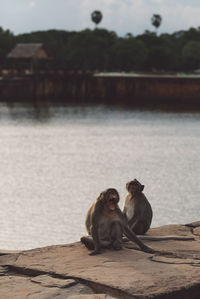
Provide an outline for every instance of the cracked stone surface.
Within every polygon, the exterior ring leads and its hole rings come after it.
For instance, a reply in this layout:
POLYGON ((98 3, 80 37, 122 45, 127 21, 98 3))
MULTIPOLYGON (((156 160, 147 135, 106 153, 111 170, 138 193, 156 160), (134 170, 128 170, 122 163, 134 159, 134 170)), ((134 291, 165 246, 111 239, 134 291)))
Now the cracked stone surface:
POLYGON ((41 276, 39 277, 35 277, 34 279, 30 279, 30 277, 16 276, 10 276, 0 277, 0 299, 15 299, 13 298, 21 299, 26 299, 24 298, 33 299, 49 299, 53 298, 64 299, 69 298, 70 296, 75 294, 79 296, 81 294, 93 294, 93 291, 88 287, 78 283, 66 287, 66 281, 65 283, 65 288, 61 279, 60 283, 59 280, 51 278, 47 279, 47 274, 43 280, 41 276))
POLYGON ((144 243, 158 251, 154 254, 148 254, 138 250, 137 246, 130 242, 127 243, 128 247, 120 251, 104 250, 101 255, 93 256, 89 256, 86 248, 79 242, 73 244, 52 246, 14 253, 4 252, 2 256, 0 250, 0 299, 8 298, 27 298, 31 299, 42 298, 68 298, 72 299, 81 298, 95 299, 108 298, 150 298, 165 299, 182 298, 199 299, 200 289, 200 241, 197 234, 200 228, 200 222, 196 222, 188 225, 168 225, 150 230, 147 235, 162 236, 170 235, 177 236, 193 237, 189 240, 180 240, 144 241, 144 243))
POLYGON ((94 294, 92 295, 74 295, 67 298, 72 299, 110 299, 115 298, 105 294, 94 294))
POLYGON ((39 275, 31 279, 32 282, 38 283, 42 286, 47 287, 52 287, 65 288, 70 287, 76 284, 76 281, 71 279, 59 279, 52 277, 48 275, 39 275))

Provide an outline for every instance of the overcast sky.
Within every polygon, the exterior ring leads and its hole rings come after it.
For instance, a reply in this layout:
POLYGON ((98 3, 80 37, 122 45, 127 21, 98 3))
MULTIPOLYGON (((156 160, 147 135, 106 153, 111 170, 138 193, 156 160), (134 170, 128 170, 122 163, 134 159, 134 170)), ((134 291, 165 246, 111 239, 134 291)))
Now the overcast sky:
POLYGON ((41 30, 56 29, 61 29, 71 31, 73 30, 78 31, 87 28, 94 28, 94 24, 91 22, 90 15, 93 10, 100 10, 103 14, 103 19, 99 27, 115 31, 118 35, 123 36, 129 32, 135 35, 141 34, 146 30, 154 30, 150 21, 152 14, 160 14, 163 20, 158 32, 161 33, 165 32, 170 33, 175 31, 187 29, 191 27, 200 27, 200 0, 0 0, 0 26, 4 29, 9 29, 15 34, 24 33, 41 30))

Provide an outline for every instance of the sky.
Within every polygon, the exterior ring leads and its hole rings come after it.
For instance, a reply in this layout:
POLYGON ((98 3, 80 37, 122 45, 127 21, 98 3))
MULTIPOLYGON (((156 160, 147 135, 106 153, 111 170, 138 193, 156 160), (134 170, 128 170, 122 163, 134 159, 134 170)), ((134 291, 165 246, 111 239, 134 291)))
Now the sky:
POLYGON ((91 20, 91 12, 95 10, 100 10, 103 15, 102 21, 99 25, 100 28, 105 28, 108 30, 115 31, 119 36, 123 36, 127 33, 131 33, 135 36, 142 33, 146 30, 154 31, 154 28, 151 23, 151 18, 153 14, 160 14, 162 17, 162 23, 157 33, 172 33, 181 30, 186 30, 192 27, 196 28, 200 26, 200 0, 0 0, 0 25, 4 30, 8 29, 16 35, 22 33, 27 33, 35 31, 54 29, 72 31, 79 31, 88 28, 93 29, 94 25, 91 20))

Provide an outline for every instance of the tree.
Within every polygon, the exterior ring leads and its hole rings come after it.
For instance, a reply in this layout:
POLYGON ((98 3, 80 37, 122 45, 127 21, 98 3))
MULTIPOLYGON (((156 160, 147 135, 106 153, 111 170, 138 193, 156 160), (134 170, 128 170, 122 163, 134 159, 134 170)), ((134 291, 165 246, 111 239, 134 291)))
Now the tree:
POLYGON ((117 37, 112 31, 110 32, 104 29, 99 29, 93 30, 87 29, 77 33, 69 38, 68 45, 67 44, 66 54, 68 61, 68 66, 73 69, 92 70, 98 70, 102 71, 102 70, 106 69, 109 62, 110 53, 112 46, 117 38, 117 37))
POLYGON ((145 65, 147 69, 152 70, 160 70, 164 71, 168 70, 171 71, 175 68, 176 64, 176 59, 173 52, 169 49, 171 48, 167 48, 164 46, 153 46, 149 51, 146 61, 145 65))
POLYGON ((200 41, 188 41, 184 47, 183 46, 182 53, 182 58, 184 69, 189 70, 193 70, 200 67, 200 41))
POLYGON ((162 21, 162 17, 158 14, 154 14, 151 19, 151 21, 152 25, 156 28, 156 32, 159 26, 160 26, 162 21))
POLYGON ((113 46, 112 51, 112 56, 111 58, 113 62, 113 69, 120 71, 132 71, 140 69, 144 62, 145 61, 147 52, 144 43, 141 41, 139 41, 132 37, 128 38, 118 38, 113 46))
POLYGON ((5 60, 6 56, 8 53, 14 46, 14 35, 8 30, 4 30, 1 26, 0 29, 0 63, 1 63, 5 60))
POLYGON ((93 22, 97 25, 100 23, 103 17, 102 13, 100 12, 102 11, 95 10, 97 11, 93 11, 91 14, 91 18, 93 22))

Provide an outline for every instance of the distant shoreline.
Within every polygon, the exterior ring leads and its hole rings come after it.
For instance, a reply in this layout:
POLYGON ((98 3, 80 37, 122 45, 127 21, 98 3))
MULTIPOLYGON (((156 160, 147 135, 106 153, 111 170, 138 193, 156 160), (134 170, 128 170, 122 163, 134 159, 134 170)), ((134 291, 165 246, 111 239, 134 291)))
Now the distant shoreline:
POLYGON ((96 74, 82 72, 72 73, 47 72, 49 73, 36 73, 38 74, 4 77, 0 81, 0 101, 12 101, 16 99, 20 101, 26 100, 39 101, 51 100, 56 102, 59 99, 65 103, 78 104, 84 105, 89 103, 94 104, 128 105, 134 107, 155 106, 155 105, 176 107, 180 107, 184 106, 190 108, 193 106, 200 107, 200 75, 172 74, 166 74, 162 75, 156 74, 118 73, 94 73, 96 74))

